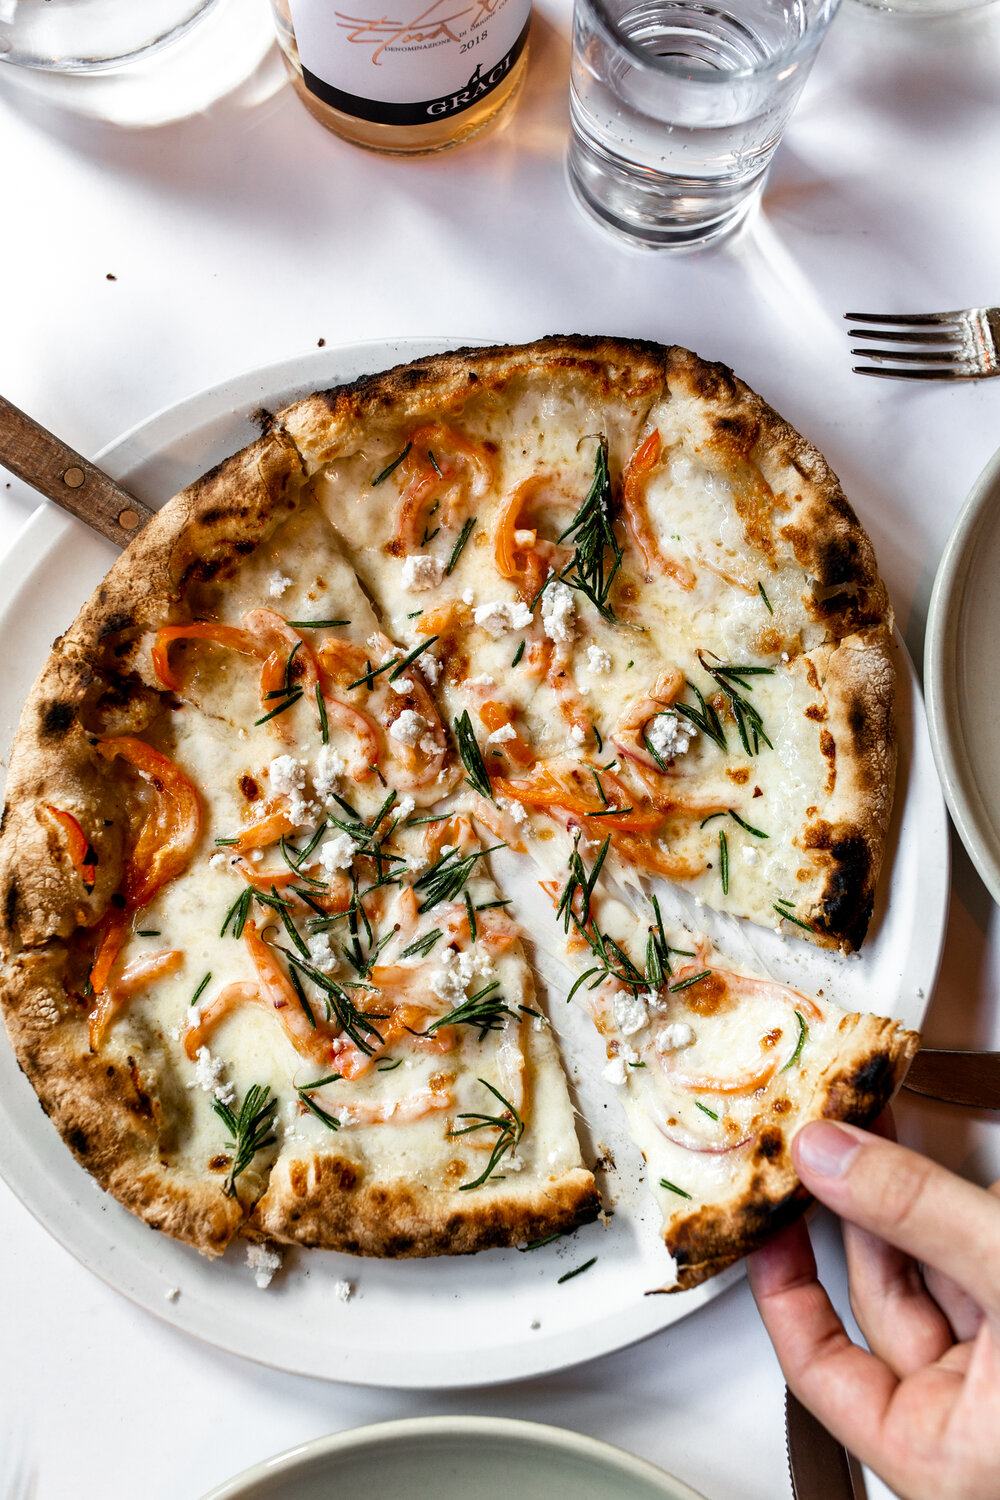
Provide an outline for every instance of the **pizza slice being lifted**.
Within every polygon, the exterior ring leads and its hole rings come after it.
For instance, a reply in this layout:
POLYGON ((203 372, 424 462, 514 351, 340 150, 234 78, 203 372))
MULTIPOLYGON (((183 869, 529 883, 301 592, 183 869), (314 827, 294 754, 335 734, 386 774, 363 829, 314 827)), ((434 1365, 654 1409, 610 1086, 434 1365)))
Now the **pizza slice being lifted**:
POLYGON ((20 1062, 73 1152, 119 1200, 163 1230, 217 1255, 235 1235, 388 1256, 457 1253, 557 1234, 596 1214, 598 1195, 577 1143, 570 1095, 524 946, 528 861, 516 894, 494 884, 489 849, 499 843, 539 865, 583 976, 573 993, 597 1023, 660 1204, 682 1287, 734 1260, 802 1205, 787 1149, 797 1126, 820 1113, 866 1122, 889 1098, 913 1045, 912 1033, 752 975, 697 936, 667 931, 646 890, 658 877, 711 906, 829 948, 857 948, 868 927, 892 798, 891 616, 868 541, 821 457, 727 371, 679 350, 613 340, 552 340, 523 348, 456 353, 312 397, 281 414, 268 434, 171 501, 124 555, 53 652, 25 708, 11 765, 0 859, 5 1018, 20 1062))

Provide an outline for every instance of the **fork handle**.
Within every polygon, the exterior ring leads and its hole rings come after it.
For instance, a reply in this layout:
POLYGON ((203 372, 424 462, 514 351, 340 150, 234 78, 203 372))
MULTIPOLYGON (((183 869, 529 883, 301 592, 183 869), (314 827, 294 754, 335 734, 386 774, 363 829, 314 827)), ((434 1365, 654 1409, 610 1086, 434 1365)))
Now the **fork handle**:
POLYGON ((15 475, 120 547, 126 546, 131 538, 153 517, 154 512, 116 483, 105 473, 0 395, 0 462, 15 475))

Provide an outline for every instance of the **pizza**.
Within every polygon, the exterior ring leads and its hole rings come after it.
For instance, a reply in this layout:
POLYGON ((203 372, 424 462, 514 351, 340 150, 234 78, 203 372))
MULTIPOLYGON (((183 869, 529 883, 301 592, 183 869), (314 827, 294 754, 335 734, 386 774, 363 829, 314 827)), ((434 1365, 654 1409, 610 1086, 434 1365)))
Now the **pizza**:
POLYGON ((52 652, 24 708, 11 760, 0 850, 3 1013, 18 1060, 67 1145, 106 1190, 152 1225, 214 1257, 235 1239, 393 1257, 463 1253, 561 1235, 599 1214, 602 1200, 575 1133, 575 1100, 548 1007, 569 1000, 590 1016, 609 1094, 625 1112, 664 1218, 664 1287, 691 1287, 746 1253, 804 1206, 788 1148, 808 1118, 871 1121, 895 1089, 917 1040, 892 1020, 843 1011, 832 997, 793 990, 727 949, 722 933, 777 927, 792 940, 851 953, 865 940, 886 845, 894 776, 891 610, 869 541, 824 459, 730 371, 681 349, 607 338, 555 337, 524 346, 455 351, 308 397, 270 419, 262 436, 168 502, 118 561, 52 652), (532 955, 540 933, 562 953, 566 986, 546 997, 532 955))

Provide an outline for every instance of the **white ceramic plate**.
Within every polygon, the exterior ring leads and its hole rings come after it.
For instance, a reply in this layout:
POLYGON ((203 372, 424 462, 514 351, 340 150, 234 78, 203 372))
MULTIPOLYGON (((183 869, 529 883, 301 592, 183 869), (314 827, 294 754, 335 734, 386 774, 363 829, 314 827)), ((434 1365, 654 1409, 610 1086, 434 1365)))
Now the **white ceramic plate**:
POLYGON ((573 1500, 605 1500, 613 1493, 617 1500, 702 1500, 691 1488, 650 1464, 603 1442, 555 1427, 508 1419, 461 1417, 431 1417, 378 1424, 319 1439, 269 1459, 211 1492, 203 1500, 321 1500, 361 1493, 369 1500, 511 1500, 550 1500, 554 1496, 572 1495, 573 1500))
MULTIPOLYGON (((684 1295, 648 1296, 664 1278, 664 1253, 654 1211, 641 1186, 643 1163, 625 1133, 623 1115, 601 1074, 605 1059, 598 1035, 577 1006, 549 1006, 561 1034, 580 1115, 596 1127, 583 1141, 586 1157, 614 1162, 598 1179, 615 1216, 532 1253, 504 1250, 448 1260, 384 1262, 325 1252, 291 1252, 268 1292, 257 1290, 239 1245, 214 1264, 148 1228, 104 1194, 64 1147, 4 1043, 0 1041, 0 1170, 23 1202, 63 1245, 116 1289, 177 1327, 238 1354, 296 1372, 364 1384, 417 1388, 478 1385, 541 1374, 624 1347, 675 1322, 717 1295, 741 1274, 738 1267, 684 1295), (587 1273, 560 1284, 559 1277, 596 1257, 587 1273), (348 1301, 337 1297, 337 1284, 347 1281, 354 1291, 348 1301)), ((881 1012, 919 1027, 935 979, 943 940, 949 886, 947 821, 912 666, 899 646, 899 777, 886 877, 863 956, 850 960, 702 911, 698 920, 781 980, 837 996, 848 1007, 881 1012)), ((255 411, 277 408, 300 394, 460 342, 435 341, 380 343, 320 352, 243 376, 151 418, 97 455, 103 467, 153 506, 256 435, 255 411)), ((53 507, 44 507, 0 565, 0 631, 19 648, 7 653, 0 688, 0 757, 8 750, 20 707, 56 633, 65 628, 114 560, 114 547, 53 507)), ((545 948, 544 929, 536 951, 543 977, 565 996, 568 981, 545 948)))
POLYGON ((1000 630, 1000 452, 978 478, 954 526, 939 567, 931 599, 925 647, 925 685, 932 744, 947 803, 964 844, 994 900, 1000 903, 1000 654, 996 648, 1000 630))

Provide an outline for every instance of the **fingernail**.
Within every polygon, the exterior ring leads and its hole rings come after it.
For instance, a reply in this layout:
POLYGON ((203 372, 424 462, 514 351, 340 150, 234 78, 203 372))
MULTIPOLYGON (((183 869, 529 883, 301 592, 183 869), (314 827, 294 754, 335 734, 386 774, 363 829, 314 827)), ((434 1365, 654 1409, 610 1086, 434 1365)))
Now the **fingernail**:
POLYGON ((816 1122, 803 1127, 796 1138, 796 1154, 800 1164, 815 1173, 827 1177, 840 1177, 844 1175, 854 1157, 862 1147, 863 1141, 834 1123, 826 1122, 816 1122))

